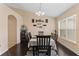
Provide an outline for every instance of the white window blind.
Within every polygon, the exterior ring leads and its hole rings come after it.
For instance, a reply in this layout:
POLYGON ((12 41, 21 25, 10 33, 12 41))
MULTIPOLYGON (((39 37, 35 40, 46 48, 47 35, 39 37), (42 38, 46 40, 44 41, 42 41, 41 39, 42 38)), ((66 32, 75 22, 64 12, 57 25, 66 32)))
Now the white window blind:
POLYGON ((59 34, 58 33, 59 37, 64 37, 68 40, 74 42, 76 42, 76 15, 72 15, 72 16, 67 17, 63 19, 58 22, 58 32, 59 34))

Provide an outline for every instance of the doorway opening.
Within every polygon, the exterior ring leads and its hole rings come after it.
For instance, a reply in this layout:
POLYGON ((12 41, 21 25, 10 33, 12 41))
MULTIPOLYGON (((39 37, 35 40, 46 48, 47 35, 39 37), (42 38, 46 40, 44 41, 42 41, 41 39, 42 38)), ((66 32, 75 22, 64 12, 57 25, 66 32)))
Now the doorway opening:
POLYGON ((8 18, 8 48, 10 48, 14 46, 16 43, 17 45, 17 20, 15 16, 11 15, 9 15, 8 18))

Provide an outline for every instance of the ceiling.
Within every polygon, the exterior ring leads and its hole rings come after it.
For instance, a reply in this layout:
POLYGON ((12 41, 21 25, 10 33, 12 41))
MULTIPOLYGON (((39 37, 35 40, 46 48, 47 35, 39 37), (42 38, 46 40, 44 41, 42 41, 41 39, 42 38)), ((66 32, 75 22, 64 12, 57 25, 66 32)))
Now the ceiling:
MULTIPOLYGON (((41 11, 44 12, 45 12, 45 16, 47 16, 56 17, 60 15, 64 12, 70 8, 74 5, 76 4, 72 3, 42 3, 41 6, 41 11)), ((7 3, 6 5, 10 6, 11 7, 20 9, 25 11, 29 11, 34 13, 38 11, 39 11, 40 5, 40 3, 7 3)))

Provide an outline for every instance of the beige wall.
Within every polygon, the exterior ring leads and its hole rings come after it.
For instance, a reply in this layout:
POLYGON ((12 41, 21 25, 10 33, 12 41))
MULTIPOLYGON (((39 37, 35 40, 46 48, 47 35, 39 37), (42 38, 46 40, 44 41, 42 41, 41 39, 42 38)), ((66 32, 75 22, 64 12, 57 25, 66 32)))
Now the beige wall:
POLYGON ((24 21, 23 25, 24 23, 27 27, 29 29, 27 30, 33 34, 31 35, 35 35, 38 34, 38 30, 42 30, 46 33, 44 34, 51 34, 49 33, 54 32, 55 28, 55 19, 52 17, 44 16, 40 17, 31 12, 22 10, 20 9, 18 9, 10 7, 12 9, 19 13, 23 18, 23 23, 24 21), (38 27, 33 27, 32 19, 40 19, 41 18, 43 20, 48 19, 48 21, 47 26, 42 28, 43 29, 36 28, 38 27))
MULTIPOLYGON (((27 12, 24 17, 24 23, 27 27, 29 32, 33 33, 31 34, 34 35, 38 34, 38 30, 39 32, 40 30, 44 31, 44 34, 51 34, 51 32, 54 32, 55 28, 55 20, 53 18, 44 16, 40 17, 32 13, 29 13, 27 12), (44 27, 43 25, 43 28, 38 28, 33 26, 32 19, 42 19, 43 20, 48 19, 48 23, 46 23, 46 25, 48 25, 44 27)), ((44 24, 45 24, 45 23, 42 23, 44 24)))
MULTIPOLYGON (((58 40, 59 42, 74 52, 79 55, 79 4, 76 5, 70 9, 60 16, 56 18, 56 24, 57 26, 58 24, 57 23, 59 22, 57 21, 64 19, 66 17, 71 16, 75 14, 77 15, 76 18, 76 37, 77 43, 76 44, 69 41, 60 37, 58 40)), ((58 29, 58 27, 56 26, 56 29, 58 29)))
POLYGON ((0 55, 6 51, 8 50, 8 15, 12 15, 16 17, 17 21, 17 43, 21 42, 20 41, 20 28, 23 23, 22 18, 19 14, 14 11, 3 4, 0 4, 0 55))
POLYGON ((55 28, 55 19, 52 17, 44 16, 40 17, 31 12, 22 10, 20 9, 13 8, 9 6, 9 7, 17 12, 23 17, 23 23, 24 21, 23 25, 24 23, 27 27, 29 29, 27 30, 33 34, 31 35, 35 35, 38 34, 38 30, 42 30, 46 33, 44 34, 51 34, 49 33, 54 32, 55 28), (33 19, 40 19, 41 18, 43 20, 48 19, 49 20, 46 27, 43 27, 42 29, 36 28, 38 27, 33 27, 32 20, 33 19))

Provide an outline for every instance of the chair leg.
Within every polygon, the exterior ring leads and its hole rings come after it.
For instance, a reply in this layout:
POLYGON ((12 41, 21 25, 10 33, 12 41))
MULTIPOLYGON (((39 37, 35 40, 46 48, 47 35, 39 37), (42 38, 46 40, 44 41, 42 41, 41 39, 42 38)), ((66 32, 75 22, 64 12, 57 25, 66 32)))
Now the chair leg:
POLYGON ((33 56, 39 56, 39 53, 38 48, 33 46, 33 56))
POLYGON ((49 47, 48 52, 48 56, 51 56, 51 47, 49 47))
POLYGON ((35 51, 33 46, 33 56, 35 56, 35 51))
POLYGON ((50 49, 50 57, 51 55, 51 47, 50 49))
POLYGON ((37 56, 39 56, 39 50, 37 46, 37 56))
POLYGON ((56 49, 55 51, 58 56, 58 51, 56 49))

